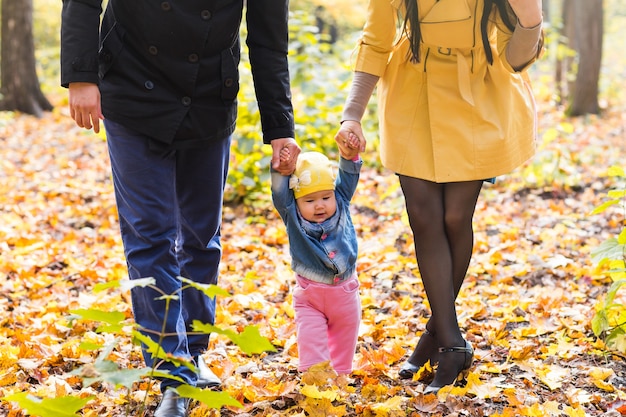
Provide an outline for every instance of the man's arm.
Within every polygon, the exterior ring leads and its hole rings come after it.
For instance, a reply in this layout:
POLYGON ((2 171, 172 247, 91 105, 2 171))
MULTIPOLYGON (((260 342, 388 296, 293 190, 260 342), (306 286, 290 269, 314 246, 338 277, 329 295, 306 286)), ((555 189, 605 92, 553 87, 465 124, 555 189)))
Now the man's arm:
POLYGON ((61 85, 69 88, 69 101, 70 115, 76 122, 78 126, 88 129, 93 128, 97 134, 100 126, 99 122, 103 117, 101 110, 100 95, 98 84, 98 54, 100 15, 102 11, 102 0, 63 0, 61 35, 61 85))
POLYGON ((256 0, 247 2, 246 18, 248 31, 247 42, 256 96, 261 116, 264 143, 271 143, 273 149, 272 166, 281 174, 288 175, 293 172, 300 149, 295 140, 295 134, 293 110, 291 99, 290 81, 288 63, 288 43, 289 39, 288 20, 288 0, 256 0), (291 160, 281 162, 279 152, 286 147, 290 150, 291 160))
POLYGON ((61 32, 61 86, 68 87, 70 82, 84 82, 98 84, 98 52, 100 17, 102 10, 102 0, 63 0, 61 32))
POLYGON ((257 100, 259 107, 264 137, 264 143, 269 143, 273 139, 295 137, 293 110, 291 99, 290 81, 288 63, 288 0, 256 0, 247 2, 247 23, 248 35, 246 40, 249 50, 249 55, 257 100))

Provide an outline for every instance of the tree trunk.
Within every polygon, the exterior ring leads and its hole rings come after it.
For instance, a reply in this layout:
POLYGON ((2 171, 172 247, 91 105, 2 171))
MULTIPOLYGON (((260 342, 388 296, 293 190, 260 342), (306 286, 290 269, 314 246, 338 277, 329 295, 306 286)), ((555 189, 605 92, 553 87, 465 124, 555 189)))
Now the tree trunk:
POLYGON ((571 98, 573 89, 575 87, 574 80, 574 76, 577 53, 579 49, 576 34, 577 29, 574 14, 574 2, 577 0, 563 0, 561 12, 562 23, 561 30, 561 35, 558 41, 557 51, 556 74, 556 80, 558 100, 558 104, 564 104, 571 98))
POLYGON ((603 37, 603 0, 574 0, 574 16, 576 31, 576 40, 578 55, 578 69, 573 89, 569 108, 567 113, 572 116, 577 116, 585 114, 599 114, 600 110, 598 99, 600 70, 602 57, 603 37))
POLYGON ((567 40, 568 49, 575 52, 575 60, 566 53, 561 57, 562 61, 557 66, 557 81, 559 76, 566 80, 567 92, 562 91, 564 86, 562 82, 559 89, 562 93, 562 97, 568 104, 566 113, 571 116, 578 116, 586 114, 597 114, 601 112, 598 100, 600 71, 601 67, 603 36, 603 0, 564 0, 563 5, 563 35, 567 40))
POLYGON ((569 88, 567 81, 569 79, 568 74, 571 70, 572 64, 569 54, 570 50, 568 45, 570 44, 568 30, 573 26, 569 23, 571 20, 572 0, 563 0, 561 4, 561 19, 560 36, 557 41, 556 53, 555 74, 556 93, 558 105, 562 105, 568 96, 569 88))
POLYGON ((46 97, 42 93, 37 75, 32 25, 33 19, 33 0, 2 0, 2 21, 0 46, 1 50, 0 61, 1 68, 0 87, 0 110, 15 110, 40 117, 44 111, 52 110, 52 106, 46 97))

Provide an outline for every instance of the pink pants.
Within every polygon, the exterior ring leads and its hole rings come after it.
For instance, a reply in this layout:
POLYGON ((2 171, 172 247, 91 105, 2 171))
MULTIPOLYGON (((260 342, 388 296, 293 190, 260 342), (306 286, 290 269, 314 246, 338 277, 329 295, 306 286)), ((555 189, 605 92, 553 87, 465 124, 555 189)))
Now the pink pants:
POLYGON ((302 372, 307 370, 310 366, 330 360, 335 371, 340 374, 348 374, 352 372, 352 364, 356 347, 361 316, 361 306, 359 292, 359 283, 356 274, 337 285, 332 285, 315 282, 298 275, 296 277, 296 285, 293 292, 293 299, 297 329, 297 336, 299 360, 298 370, 302 372))

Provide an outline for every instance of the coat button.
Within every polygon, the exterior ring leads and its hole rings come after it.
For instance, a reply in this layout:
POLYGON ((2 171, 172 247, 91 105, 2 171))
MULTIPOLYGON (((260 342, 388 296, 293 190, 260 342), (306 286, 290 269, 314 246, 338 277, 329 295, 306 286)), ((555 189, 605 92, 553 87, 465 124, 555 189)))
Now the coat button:
POLYGON ((228 88, 232 87, 234 83, 234 80, 231 78, 226 78, 224 81, 224 86, 228 88))
POLYGON ((209 20, 211 17, 211 12, 208 10, 202 10, 200 15, 203 20, 209 20))
POLYGON ((334 258, 336 254, 336 252, 332 251, 331 253, 330 251, 328 255, 330 259, 334 259, 334 258))
POLYGON ((167 11, 171 10, 171 6, 169 2, 164 1, 164 2, 161 3, 161 8, 163 11, 167 11))
POLYGON ((189 106, 191 103, 191 98, 186 96, 187 97, 183 97, 181 101, 184 106, 189 106))
POLYGON ((188 58, 189 62, 194 63, 198 62, 199 56, 196 54, 190 54, 188 58))
POLYGON ((148 52, 152 55, 157 55, 158 53, 158 48, 155 46, 151 46, 148 48, 148 52))
POLYGON ((325 233, 321 236, 321 240, 323 240, 327 239, 328 235, 325 233))
POLYGON ((144 85, 147 90, 152 90, 154 87, 154 83, 151 81, 149 80, 145 82, 144 85))

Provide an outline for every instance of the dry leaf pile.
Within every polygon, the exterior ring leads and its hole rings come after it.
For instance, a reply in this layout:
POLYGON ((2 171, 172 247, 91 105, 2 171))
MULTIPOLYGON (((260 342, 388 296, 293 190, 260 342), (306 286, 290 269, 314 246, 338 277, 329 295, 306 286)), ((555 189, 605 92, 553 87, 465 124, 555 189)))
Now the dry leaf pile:
MULTIPOLYGON (((395 176, 366 166, 352 207, 360 243, 359 271, 363 316, 353 375, 337 378, 325 363, 300 376, 296 371, 297 354, 291 295, 292 278, 285 231, 274 210, 249 214, 241 207, 225 207, 221 284, 232 296, 219 298, 218 326, 239 330, 252 323, 276 346, 278 352, 246 357, 227 338, 213 336, 206 360, 224 382, 225 391, 245 406, 213 410, 204 404, 195 404, 190 416, 606 416, 626 414, 626 369, 623 356, 605 351, 604 344, 593 335, 590 325, 596 304, 606 291, 609 283, 591 264, 589 252, 621 225, 619 216, 589 216, 611 186, 605 175, 608 166, 626 161, 626 117, 623 112, 567 121, 546 105, 541 117, 542 131, 567 123, 573 130, 540 149, 542 153, 560 154, 559 176, 550 185, 534 186, 527 181, 528 167, 484 187, 475 215, 475 253, 458 304, 459 319, 466 337, 476 349, 476 361, 465 385, 442 390, 438 396, 424 396, 422 381, 398 381, 396 370, 415 344, 428 318, 428 309, 414 256, 412 236, 403 213, 403 201, 395 176)), ((96 353, 81 348, 82 343, 106 344, 114 336, 96 332, 97 323, 72 319, 68 311, 85 308, 119 311, 131 317, 128 294, 121 291, 92 292, 95 284, 125 278, 126 271, 119 235, 105 142, 102 138, 79 130, 61 110, 39 119, 4 113, 0 118, 0 381, 0 397, 24 391, 43 398, 95 396, 81 412, 83 416, 128 416, 146 397, 151 410, 157 401, 157 388, 144 381, 131 392, 103 384, 86 385, 70 371, 94 361, 96 353)), ((128 340, 121 340, 109 358, 123 368, 142 367, 139 349, 128 340)), ((24 416, 14 402, 0 402, 0 416, 24 416)))

